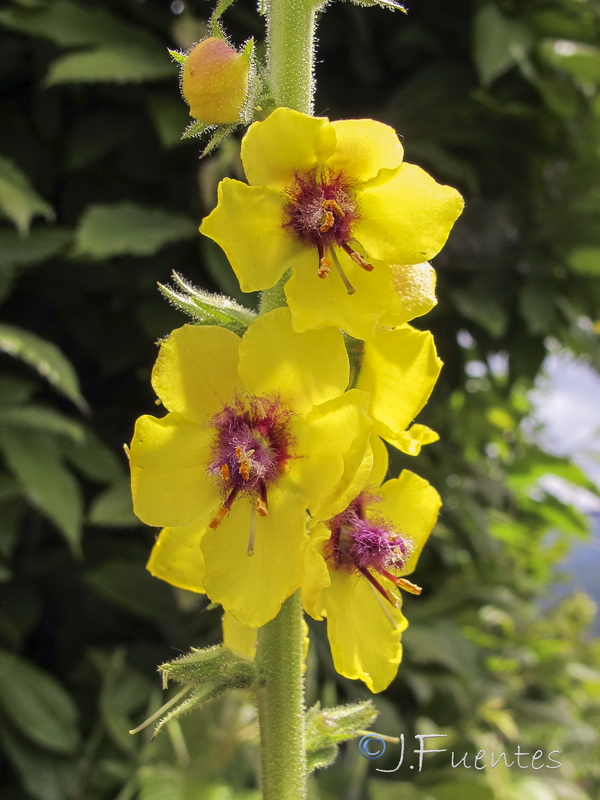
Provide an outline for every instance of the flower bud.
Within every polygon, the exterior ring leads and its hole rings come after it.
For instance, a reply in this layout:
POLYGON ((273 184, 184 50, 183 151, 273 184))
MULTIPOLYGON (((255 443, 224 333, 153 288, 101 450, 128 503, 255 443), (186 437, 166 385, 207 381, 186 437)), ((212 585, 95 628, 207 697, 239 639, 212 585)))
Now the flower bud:
POLYGON ((210 37, 201 41, 190 51, 182 73, 182 91, 184 98, 190 107, 190 116, 208 125, 221 124, 230 124, 239 121, 241 110, 247 97, 249 78, 249 59, 245 53, 239 53, 222 39, 215 37, 210 37))

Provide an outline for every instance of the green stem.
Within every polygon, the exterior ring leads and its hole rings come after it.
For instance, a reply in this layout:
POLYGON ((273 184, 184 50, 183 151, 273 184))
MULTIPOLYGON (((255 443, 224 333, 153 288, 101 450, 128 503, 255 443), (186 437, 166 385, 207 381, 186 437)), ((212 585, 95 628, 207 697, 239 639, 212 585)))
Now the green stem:
POLYGON ((316 10, 318 4, 311 0, 269 0, 267 15, 267 35, 269 72, 276 105, 291 108, 311 115, 313 108, 316 10))
POLYGON ((263 800, 304 800, 306 796, 306 757, 303 665, 304 659, 304 644, 303 615, 299 591, 287 599, 276 617, 259 630, 258 640, 257 663, 259 674, 258 707, 261 736, 262 782, 263 800))
MULTIPOLYGON (((304 800, 307 795, 304 684, 303 676, 304 646, 303 615, 299 591, 283 604, 278 615, 260 630, 258 635, 257 664, 259 672, 258 705, 261 739, 262 786, 263 800, 304 800)), ((314 88, 315 22, 318 3, 313 0, 267 0, 267 32, 269 73, 276 106, 283 106, 308 114, 312 113, 314 88)), ((277 285, 262 293, 260 311, 264 313, 285 303, 283 285, 289 276, 285 275, 277 285)))

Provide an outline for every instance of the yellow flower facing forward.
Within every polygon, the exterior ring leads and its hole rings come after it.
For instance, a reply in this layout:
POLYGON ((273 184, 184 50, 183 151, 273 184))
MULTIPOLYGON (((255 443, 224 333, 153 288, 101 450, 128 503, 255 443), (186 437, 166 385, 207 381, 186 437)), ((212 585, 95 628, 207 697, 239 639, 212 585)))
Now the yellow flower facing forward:
POLYGON ((345 677, 363 680, 373 693, 384 690, 394 677, 402 656, 401 636, 408 624, 400 609, 401 601, 396 589, 401 588, 418 595, 421 590, 404 577, 414 570, 423 547, 436 521, 441 503, 438 493, 427 482, 411 472, 404 470, 398 479, 389 480, 375 491, 361 492, 342 513, 315 526, 306 549, 305 572, 302 593, 305 610, 316 619, 326 616, 328 637, 336 670, 345 677))
POLYGON ((187 325, 175 331, 163 342, 152 377, 153 387, 169 413, 164 417, 142 416, 137 422, 131 449, 132 492, 135 512, 145 523, 163 528, 148 565, 153 574, 181 587, 204 592, 245 624, 258 627, 274 617, 284 599, 300 586, 302 567, 301 549, 306 538, 306 510, 322 519, 334 513, 351 496, 368 465, 370 421, 367 416, 368 396, 360 390, 345 392, 350 368, 341 332, 332 329, 299 334, 292 331, 288 309, 278 309, 258 318, 242 338, 223 328, 187 325))
POLYGON ((244 292, 271 288, 291 267, 292 275, 285 288, 295 329, 300 331, 334 325, 361 339, 370 338, 380 323, 399 325, 429 310, 435 304, 433 272, 426 262, 440 251, 464 205, 457 190, 438 184, 422 168, 403 162, 403 149, 393 128, 372 120, 344 120, 333 122, 280 107, 264 121, 252 124, 242 142, 241 157, 249 185, 227 178, 219 185, 218 204, 199 229, 223 248, 235 271, 244 292))

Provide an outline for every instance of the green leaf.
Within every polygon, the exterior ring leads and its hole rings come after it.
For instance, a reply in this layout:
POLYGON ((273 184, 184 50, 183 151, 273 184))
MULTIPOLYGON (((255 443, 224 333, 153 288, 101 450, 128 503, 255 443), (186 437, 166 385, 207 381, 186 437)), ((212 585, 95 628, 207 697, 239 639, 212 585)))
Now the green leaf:
POLYGON ((0 12, 0 23, 19 32, 48 39, 61 47, 78 47, 103 44, 112 45, 116 43, 127 44, 160 45, 155 38, 140 27, 129 25, 105 10, 66 0, 53 0, 32 8, 14 8, 0 12))
MULTIPOLYGON (((62 800, 73 796, 77 777, 77 762, 72 758, 51 754, 33 745, 28 741, 13 727, 0 721, 0 732, 3 748, 27 792, 27 797, 37 800, 62 800)), ((11 797, 22 797, 11 792, 11 797)))
POLYGON ((153 621, 157 621, 171 625, 177 609, 172 589, 165 583, 152 577, 142 566, 119 560, 112 560, 87 572, 85 580, 92 588, 117 606, 129 612, 153 621))
POLYGON ((582 247, 576 249, 570 253, 567 259, 567 262, 572 271, 582 275, 593 277, 600 275, 600 247, 582 247))
POLYGON ((114 527, 134 527, 141 524, 133 512, 130 484, 128 479, 124 479, 108 488, 95 499, 90 509, 88 520, 89 524, 97 526, 114 527))
POLYGON ((0 375, 0 406, 10 406, 23 404, 28 402, 36 391, 36 386, 35 382, 20 377, 9 375, 0 375))
POLYGON ((124 453, 117 454, 107 445, 89 428, 83 428, 83 441, 78 443, 64 442, 61 448, 64 457, 83 475, 93 481, 105 484, 114 482, 123 477, 126 463, 126 457, 124 453))
POLYGON ((492 336, 496 338, 501 336, 506 329, 508 322, 507 308, 497 300, 492 292, 479 285, 475 285, 470 289, 454 289, 450 294, 452 300, 460 314, 478 324, 492 336))
POLYGON ((109 658, 105 653, 95 652, 93 658, 102 680, 102 687, 100 695, 100 712, 107 732, 111 739, 123 752, 131 754, 136 753, 138 742, 128 733, 132 726, 132 716, 135 711, 145 710, 154 689, 154 681, 128 667, 125 662, 126 656, 125 647, 111 653, 109 658))
POLYGON ((99 258, 128 255, 151 255, 170 242, 190 238, 197 235, 197 224, 186 216, 156 208, 150 208, 128 203, 112 205, 96 205, 88 207, 80 223, 77 233, 76 245, 78 254, 99 258))
POLYGON ((45 84, 51 86, 63 83, 137 83, 175 77, 177 73, 174 65, 161 50, 152 50, 136 46, 129 47, 116 45, 66 55, 54 61, 46 77, 45 84))
POLYGON ((170 148, 181 144, 182 136, 181 131, 190 119, 185 106, 180 99, 155 95, 151 98, 148 109, 157 133, 163 147, 170 148))
POLYGON ((0 406, 0 427, 24 428, 30 430, 39 430, 67 437, 76 442, 84 442, 84 430, 81 424, 58 412, 51 408, 36 405, 20 406, 0 406))
POLYGON ((556 324, 557 316, 555 306, 555 293, 552 286, 548 281, 532 280, 525 283, 520 289, 518 299, 520 314, 525 321, 530 332, 534 334, 543 334, 550 333, 556 324))
POLYGON ((480 8, 474 19, 473 36, 474 61, 479 75, 480 82, 485 88, 514 66, 523 62, 532 44, 532 37, 528 28, 522 23, 509 19, 502 14, 496 6, 489 4, 480 8))
POLYGON ((0 324, 0 351, 24 361, 32 367, 58 391, 73 401, 78 408, 83 411, 87 410, 87 405, 80 392, 77 376, 70 363, 55 345, 27 331, 11 325, 0 324))
POLYGON ((0 269, 13 267, 32 266, 47 260, 63 252, 72 238, 72 233, 66 229, 54 227, 50 228, 35 228, 29 232, 28 236, 24 237, 11 230, 0 230, 0 269))
POLYGON ((11 161, 0 155, 0 208, 15 225, 21 234, 27 234, 33 217, 41 215, 48 219, 53 219, 54 213, 50 205, 40 197, 31 185, 27 176, 11 161))
POLYGON ((74 555, 80 555, 80 545, 82 514, 82 500, 78 484, 73 476, 63 465, 56 442, 46 434, 30 431, 5 428, 0 435, 0 445, 3 449, 7 464, 18 480, 31 503, 54 523, 64 536, 74 555))
POLYGON ((600 84, 600 48, 580 42, 562 39, 550 39, 544 41, 540 46, 540 55, 546 63, 570 73, 575 80, 583 84, 600 84))
POLYGON ((53 677, 28 661, 8 652, 0 652, 0 708, 4 714, 26 738, 43 748, 54 752, 71 754, 76 750, 79 740, 77 710, 69 695, 53 677))
MULTIPOLYGON (((20 537, 23 507, 23 502, 20 498, 20 492, 17 482, 0 473, 0 494, 5 496, 0 503, 0 557, 10 562, 20 537), (6 498, 8 492, 14 496, 6 498)), ((9 611, 5 606, 0 613, 0 631, 4 634, 1 618, 9 611)), ((10 608, 11 613, 14 608, 10 608)))

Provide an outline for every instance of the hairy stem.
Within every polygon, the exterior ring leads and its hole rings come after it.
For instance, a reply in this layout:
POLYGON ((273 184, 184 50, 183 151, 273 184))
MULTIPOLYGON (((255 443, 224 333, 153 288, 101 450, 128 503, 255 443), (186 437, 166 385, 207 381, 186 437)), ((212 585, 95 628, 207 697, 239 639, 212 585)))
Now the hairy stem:
POLYGON ((269 0, 267 15, 267 33, 269 73, 276 104, 309 114, 313 112, 316 11, 317 5, 313 0, 269 0))
POLYGON ((304 800, 306 796, 306 756, 303 664, 304 644, 303 615, 299 591, 287 599, 276 617, 259 630, 257 660, 259 676, 258 704, 261 739, 262 786, 263 800, 304 800))

